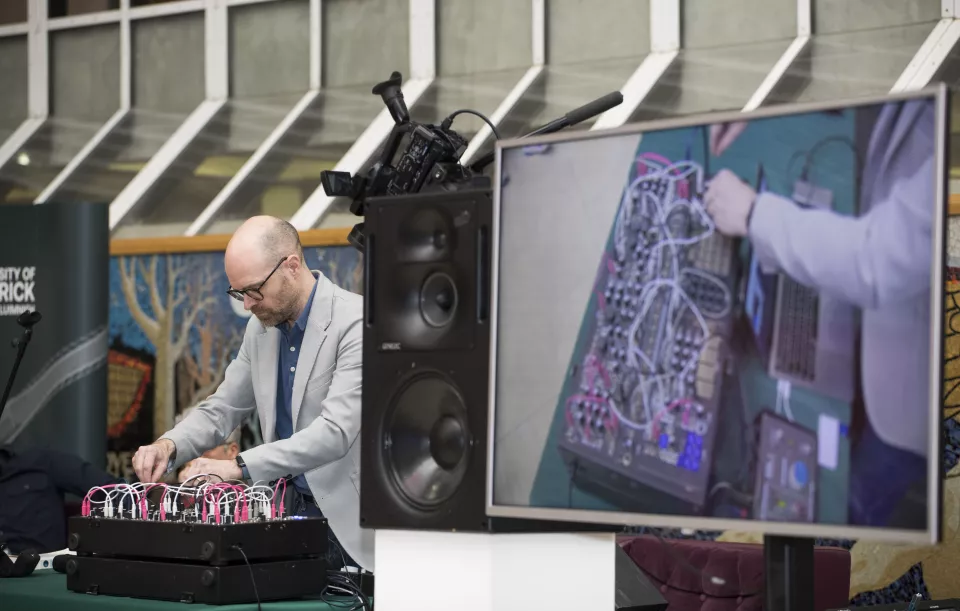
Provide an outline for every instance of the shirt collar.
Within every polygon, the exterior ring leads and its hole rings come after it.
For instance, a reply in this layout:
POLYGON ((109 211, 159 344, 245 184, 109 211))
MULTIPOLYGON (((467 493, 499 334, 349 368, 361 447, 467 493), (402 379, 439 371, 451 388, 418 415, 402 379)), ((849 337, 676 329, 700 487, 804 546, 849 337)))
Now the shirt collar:
MULTIPOLYGON (((302 332, 305 331, 307 323, 319 282, 318 274, 311 272, 315 279, 312 291, 303 310, 295 322, 295 326, 302 332)), ((283 322, 276 326, 283 331, 287 331, 288 329, 285 322, 283 322)))

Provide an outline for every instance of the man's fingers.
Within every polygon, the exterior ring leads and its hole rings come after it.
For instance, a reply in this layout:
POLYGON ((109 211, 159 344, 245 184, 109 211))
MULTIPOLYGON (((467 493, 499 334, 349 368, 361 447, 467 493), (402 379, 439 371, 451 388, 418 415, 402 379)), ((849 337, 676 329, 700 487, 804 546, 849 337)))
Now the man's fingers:
POLYGON ((145 474, 144 467, 144 453, 141 448, 134 457, 133 462, 134 470, 138 477, 142 480, 145 474))
POLYGON ((730 175, 727 170, 721 170, 711 181, 704 194, 703 200, 705 210, 711 217, 715 217, 721 208, 724 195, 725 187, 729 179, 730 175))
POLYGON ((208 478, 202 477, 196 477, 202 473, 202 472, 194 467, 185 469, 181 474, 180 483, 189 482, 189 487, 196 487, 206 482, 208 478))
POLYGON ((143 482, 145 477, 147 481, 151 482, 155 481, 153 474, 157 462, 155 453, 151 451, 146 451, 144 455, 138 475, 143 482))
MULTIPOLYGON (((181 476, 180 481, 182 483, 188 480, 198 474, 196 467, 196 461, 192 461, 187 464, 181 472, 181 476)), ((191 485, 197 485, 200 483, 199 479, 190 480, 191 485)))
POLYGON ((155 482, 159 481, 166 467, 158 461, 155 462, 158 463, 154 465, 151 475, 151 482, 155 482))
POLYGON ((139 474, 141 481, 146 483, 150 483, 154 482, 153 476, 154 466, 152 461, 145 461, 144 465, 141 468, 141 473, 139 474))

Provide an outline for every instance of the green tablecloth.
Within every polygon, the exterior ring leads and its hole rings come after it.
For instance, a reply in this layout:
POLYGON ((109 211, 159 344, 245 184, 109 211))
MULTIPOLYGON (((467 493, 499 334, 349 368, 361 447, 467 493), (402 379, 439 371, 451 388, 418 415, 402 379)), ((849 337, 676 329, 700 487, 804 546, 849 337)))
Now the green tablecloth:
MULTIPOLYGON (((110 611, 168 611, 172 610, 193 611, 204 609, 223 611, 256 611, 257 604, 211 606, 193 603, 188 605, 183 603, 75 593, 66 589, 66 575, 43 569, 26 578, 0 579, 0 608, 4 611, 58 611, 62 610, 79 611, 110 611)), ((265 611, 343 611, 342 607, 333 607, 318 599, 303 599, 294 601, 263 603, 261 608, 265 611)))

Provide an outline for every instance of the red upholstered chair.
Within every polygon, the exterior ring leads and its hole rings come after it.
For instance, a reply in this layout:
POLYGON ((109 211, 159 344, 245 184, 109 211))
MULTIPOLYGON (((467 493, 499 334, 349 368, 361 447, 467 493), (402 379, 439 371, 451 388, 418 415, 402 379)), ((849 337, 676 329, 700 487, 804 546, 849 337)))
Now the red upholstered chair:
MULTIPOLYGON (((620 543, 630 556, 658 587, 669 604, 668 611, 760 611, 763 607, 764 561, 763 546, 758 544, 687 540, 661 540, 653 536, 645 535, 632 538, 621 538, 620 543), (710 577, 719 577, 725 581, 724 586, 711 583, 710 577)), ((850 581, 850 554, 844 548, 818 547, 814 549, 815 575, 815 609, 819 611, 848 605, 850 581)))

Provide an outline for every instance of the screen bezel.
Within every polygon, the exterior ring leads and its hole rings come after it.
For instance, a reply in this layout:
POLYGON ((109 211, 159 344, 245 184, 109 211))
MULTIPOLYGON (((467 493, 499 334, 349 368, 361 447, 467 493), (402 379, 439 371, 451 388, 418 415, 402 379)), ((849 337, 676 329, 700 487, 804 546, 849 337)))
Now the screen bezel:
POLYGON ((942 540, 941 520, 943 491, 942 464, 942 411, 945 339, 943 334, 944 274, 947 257, 944 246, 947 222, 948 164, 947 136, 949 129, 950 92, 945 84, 940 83, 912 91, 824 102, 782 104, 746 112, 734 111, 713 113, 630 124, 615 128, 510 139, 495 142, 491 283, 491 332, 488 407, 488 438, 485 492, 487 516, 494 517, 565 522, 683 528, 701 530, 759 532, 770 535, 848 539, 867 539, 902 543, 935 544, 942 540), (935 207, 931 264, 931 304, 929 428, 929 456, 937 458, 928 460, 927 528, 923 530, 894 529, 836 524, 771 522, 748 519, 733 519, 694 515, 690 516, 505 505, 495 505, 493 491, 495 462, 498 359, 502 164, 504 151, 527 146, 606 138, 737 121, 747 121, 923 98, 933 99, 935 106, 935 207))

